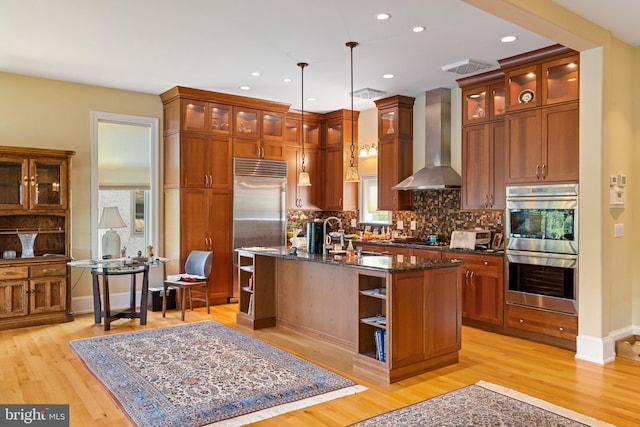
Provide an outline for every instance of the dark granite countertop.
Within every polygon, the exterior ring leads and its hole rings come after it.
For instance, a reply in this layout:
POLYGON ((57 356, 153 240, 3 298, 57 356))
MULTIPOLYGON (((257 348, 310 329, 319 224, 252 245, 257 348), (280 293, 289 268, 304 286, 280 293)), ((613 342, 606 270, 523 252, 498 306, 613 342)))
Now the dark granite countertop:
POLYGON ((297 251, 297 255, 290 255, 287 247, 272 247, 268 248, 258 247, 252 247, 250 248, 240 248, 236 251, 245 251, 257 254, 293 260, 328 264, 338 266, 357 268, 394 273, 461 266, 464 262, 451 260, 441 260, 416 256, 406 256, 391 254, 370 255, 364 254, 360 257, 354 257, 350 260, 345 253, 331 254, 324 256, 320 254, 310 254, 304 251, 297 251))
POLYGON ((408 242, 397 243, 386 241, 380 241, 370 240, 368 241, 353 241, 354 247, 363 244, 379 246, 383 248, 388 247, 400 248, 417 249, 435 251, 456 253, 478 255, 498 256, 503 257, 504 255, 504 250, 498 250, 498 251, 483 249, 476 249, 472 250, 466 249, 452 249, 447 246, 434 246, 408 242))

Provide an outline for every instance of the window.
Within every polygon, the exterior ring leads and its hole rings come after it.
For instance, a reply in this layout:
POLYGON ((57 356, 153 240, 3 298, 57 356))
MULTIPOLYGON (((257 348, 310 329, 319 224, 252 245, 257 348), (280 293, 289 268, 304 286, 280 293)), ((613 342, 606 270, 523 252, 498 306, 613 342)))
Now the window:
POLYGON ((92 257, 99 257, 103 255, 101 241, 107 230, 98 229, 98 222, 105 207, 116 207, 126 227, 113 229, 119 234, 121 251, 126 251, 126 255, 134 256, 139 252, 146 254, 146 247, 158 241, 158 119, 145 117, 121 115, 108 113, 92 112, 92 257))
POLYGON ((377 198, 378 192, 378 184, 377 175, 361 175, 359 200, 360 202, 360 222, 370 224, 390 224, 392 216, 390 211, 377 210, 378 202, 377 198))

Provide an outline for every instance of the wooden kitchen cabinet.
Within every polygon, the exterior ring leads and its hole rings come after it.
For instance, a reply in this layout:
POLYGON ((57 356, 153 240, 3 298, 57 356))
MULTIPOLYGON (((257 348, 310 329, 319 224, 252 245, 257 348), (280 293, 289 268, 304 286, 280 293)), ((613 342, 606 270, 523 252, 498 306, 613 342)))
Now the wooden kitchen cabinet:
POLYGON ((344 181, 346 169, 350 165, 352 154, 357 166, 357 154, 357 123, 359 112, 353 112, 353 126, 355 137, 353 141, 354 150, 353 155, 351 149, 352 140, 351 135, 352 122, 351 117, 352 111, 342 109, 325 115, 326 123, 326 137, 324 187, 325 194, 324 199, 324 210, 339 211, 345 211, 356 210, 358 205, 358 183, 344 181))
POLYGON ((575 342, 578 332, 578 316, 555 312, 511 304, 506 304, 505 309, 505 326, 517 329, 540 334, 572 342, 575 342))
POLYGON ((504 155, 504 139, 505 93, 504 74, 500 69, 458 80, 463 91, 462 164, 461 199, 462 210, 503 210, 505 206, 504 155))
MULTIPOLYGON (((232 265, 231 240, 232 223, 231 219, 232 199, 230 189, 204 189, 182 188, 184 189, 165 189, 165 257, 172 259, 186 260, 192 250, 214 251, 212 273, 209 278, 209 299, 227 299, 231 294, 232 265)), ((167 274, 179 274, 184 271, 182 263, 166 264, 167 274)))
POLYGON ((505 149, 504 124, 503 120, 491 123, 462 127, 462 154, 463 166, 461 195, 462 209, 473 210, 504 210, 505 204, 504 156, 505 149))
POLYGON ((67 263, 70 259, 70 194, 71 158, 75 153, 68 151, 0 146, 0 236, 0 247, 4 251, 15 251, 16 258, 0 258, 0 330, 18 327, 64 322, 74 320, 71 308, 70 277, 67 263), (25 235, 33 235, 32 254, 27 253, 21 239, 25 235))
POLYGON ((579 139, 579 104, 576 102, 509 114, 505 118, 505 152, 507 169, 505 179, 507 183, 573 182, 579 179, 578 161, 579 139))
POLYGON ((238 312, 236 316, 236 323, 251 329, 257 329, 274 326, 276 322, 276 272, 276 258, 261 256, 245 251, 237 251, 238 261, 238 271, 239 291, 238 312))
POLYGON ((234 138, 233 147, 234 157, 254 159, 279 160, 284 160, 284 142, 259 139, 252 139, 236 137, 234 138))
POLYGON ((323 205, 322 194, 322 177, 321 150, 314 148, 305 147, 305 169, 309 174, 311 183, 311 187, 298 187, 298 177, 302 170, 302 149, 298 146, 286 146, 285 150, 287 166, 287 209, 294 210, 298 209, 313 210, 321 210, 323 205))
POLYGON ((392 190, 392 187, 411 175, 413 171, 413 106, 415 98, 398 95, 374 101, 378 110, 378 210, 410 210, 412 206, 412 191, 392 190))
POLYGON ((459 259, 465 263, 461 268, 462 294, 462 314, 463 320, 473 320, 485 323, 503 326, 504 286, 504 259, 500 256, 487 256, 454 252, 443 252, 443 258, 448 259, 459 259))

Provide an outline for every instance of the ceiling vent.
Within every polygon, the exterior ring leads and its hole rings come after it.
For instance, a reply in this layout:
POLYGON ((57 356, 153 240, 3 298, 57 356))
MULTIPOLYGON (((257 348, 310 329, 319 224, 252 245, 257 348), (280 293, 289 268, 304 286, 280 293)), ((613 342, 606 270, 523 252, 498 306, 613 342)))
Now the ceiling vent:
POLYGON ((378 98, 387 94, 386 93, 385 91, 369 88, 364 88, 353 92, 353 96, 358 98, 365 99, 371 99, 378 98))
POLYGON ((447 65, 442 66, 442 70, 462 75, 470 74, 492 67, 489 65, 485 64, 468 59, 447 65))

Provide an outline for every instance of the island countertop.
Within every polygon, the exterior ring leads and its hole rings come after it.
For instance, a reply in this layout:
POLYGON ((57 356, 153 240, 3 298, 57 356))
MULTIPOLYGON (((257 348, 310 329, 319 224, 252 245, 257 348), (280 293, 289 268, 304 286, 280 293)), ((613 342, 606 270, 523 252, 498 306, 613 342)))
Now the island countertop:
POLYGON ((280 247, 248 247, 235 249, 238 251, 244 251, 257 254, 290 260, 313 262, 353 268, 357 268, 390 273, 417 271, 461 266, 463 262, 458 260, 440 259, 435 259, 417 256, 408 256, 396 254, 364 254, 359 257, 349 258, 346 253, 337 253, 325 255, 319 254, 312 254, 298 250, 296 255, 291 255, 287 247, 282 246, 280 247))

